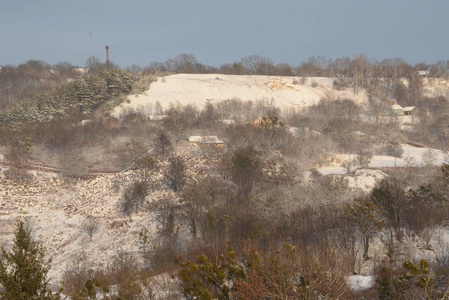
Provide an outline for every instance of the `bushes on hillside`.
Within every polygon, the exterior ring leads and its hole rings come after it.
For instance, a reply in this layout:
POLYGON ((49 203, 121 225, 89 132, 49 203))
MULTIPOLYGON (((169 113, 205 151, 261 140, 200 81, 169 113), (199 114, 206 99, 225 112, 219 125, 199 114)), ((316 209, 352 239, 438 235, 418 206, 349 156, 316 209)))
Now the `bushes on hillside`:
POLYGON ((10 122, 23 121, 27 122, 34 121, 44 121, 60 117, 76 114, 89 114, 114 97, 124 94, 130 94, 134 78, 132 74, 124 70, 108 69, 97 74, 88 76, 82 80, 78 80, 63 86, 51 92, 37 95, 31 102, 3 112, 0 115, 0 122, 10 122))

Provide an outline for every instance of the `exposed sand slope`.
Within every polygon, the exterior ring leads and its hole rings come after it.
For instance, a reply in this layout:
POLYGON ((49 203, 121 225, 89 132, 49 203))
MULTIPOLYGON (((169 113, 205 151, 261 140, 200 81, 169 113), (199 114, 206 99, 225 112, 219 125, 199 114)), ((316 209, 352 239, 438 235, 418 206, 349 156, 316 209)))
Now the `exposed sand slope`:
POLYGON ((273 100, 275 105, 282 108, 296 107, 301 108, 315 104, 323 97, 330 97, 334 99, 352 99, 361 104, 366 102, 367 97, 364 91, 354 94, 350 89, 339 91, 332 89, 333 79, 319 77, 309 78, 301 85, 299 77, 272 76, 242 75, 204 74, 178 74, 160 78, 157 82, 153 82, 147 91, 139 95, 133 95, 128 97, 130 103, 125 103, 116 108, 113 114, 117 117, 125 109, 139 109, 149 104, 154 105, 158 100, 165 110, 171 104, 179 103, 183 105, 194 104, 201 109, 208 101, 214 103, 224 100, 238 98, 243 101, 268 100, 273 100))

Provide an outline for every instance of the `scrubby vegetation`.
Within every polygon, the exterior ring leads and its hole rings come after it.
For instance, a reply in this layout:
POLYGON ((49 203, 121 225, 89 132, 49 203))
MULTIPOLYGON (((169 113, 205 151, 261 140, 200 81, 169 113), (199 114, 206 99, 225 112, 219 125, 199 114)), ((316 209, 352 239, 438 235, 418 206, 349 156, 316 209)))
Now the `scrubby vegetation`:
MULTIPOLYGON (((115 183, 110 193, 117 196, 117 209, 130 223, 139 213, 149 220, 148 228, 142 227, 136 239, 139 251, 117 254, 116 259, 91 267, 83 255, 68 264, 63 277, 63 294, 72 299, 214 299, 444 299, 449 293, 448 255, 439 229, 447 231, 449 165, 434 166, 435 158, 431 150, 422 158, 427 166, 419 167, 411 163, 401 168, 382 169, 386 173, 371 190, 351 188, 343 176, 323 175, 316 169, 333 161, 338 153, 353 158, 344 163, 348 176, 356 177, 356 170, 368 168, 374 155, 402 156, 404 143, 424 144, 437 148, 446 148, 449 132, 445 129, 447 100, 446 93, 431 99, 424 94, 424 79, 415 74, 424 66, 410 66, 400 59, 375 63, 362 56, 351 59, 325 60, 317 57, 295 68, 282 64, 274 66, 270 60, 255 56, 215 69, 199 64, 192 55, 182 55, 163 63, 153 63, 141 72, 136 67, 129 71, 103 67, 92 60, 92 71, 84 76, 62 73, 44 85, 24 96, 5 89, 0 115, 0 141, 9 170, 6 176, 13 181, 33 180, 28 169, 45 167, 57 172, 68 182, 108 172, 129 172, 128 180, 115 183), (369 105, 363 108, 350 99, 335 99, 330 92, 317 104, 304 109, 284 110, 265 100, 246 102, 230 99, 201 107, 177 105, 164 110, 157 107, 125 112, 117 119, 107 113, 129 94, 143 92, 156 77, 157 72, 221 72, 227 74, 272 74, 298 77, 293 84, 305 84, 310 76, 327 76, 335 78, 334 88, 368 92, 369 105), (412 124, 402 124, 391 111, 391 98, 402 105, 417 106, 418 114, 412 124), (188 145, 187 136, 218 136, 225 143, 224 147, 208 144, 188 145), (373 283, 361 289, 348 286, 348 277, 354 274, 373 276, 373 283), (149 111, 164 118, 149 120, 149 111)), ((0 262, 0 293, 8 295, 12 256, 3 250, 0 262)), ((81 229, 93 244, 100 225, 94 215, 84 219, 81 229)), ((40 286, 33 293, 48 293, 46 276, 49 266, 42 258, 43 248, 35 250, 43 266, 40 286)), ((432 77, 447 77, 447 66, 439 62, 429 67, 432 77)), ((19 76, 36 76, 50 67, 41 63, 19 76)), ((13 80, 22 67, 18 66, 0 75, 13 80)), ((110 228, 122 226, 111 221, 110 228)))

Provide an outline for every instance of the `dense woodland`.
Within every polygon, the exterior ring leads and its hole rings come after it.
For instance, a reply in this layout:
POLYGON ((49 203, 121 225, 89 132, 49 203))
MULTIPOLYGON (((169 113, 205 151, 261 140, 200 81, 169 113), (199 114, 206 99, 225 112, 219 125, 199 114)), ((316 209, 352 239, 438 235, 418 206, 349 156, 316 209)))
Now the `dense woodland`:
MULTIPOLYGON (((91 268, 80 261, 71 263, 63 276, 62 291, 50 293, 46 275, 52 264, 43 257, 44 251, 29 236, 31 230, 18 220, 12 251, 3 250, 0 263, 0 294, 3 299, 52 299, 64 295, 72 299, 446 299, 449 295, 449 252, 432 249, 431 240, 437 229, 446 229, 449 210, 449 166, 433 167, 430 152, 428 166, 384 169, 389 176, 369 193, 347 188, 347 183, 339 177, 321 175, 313 169, 327 160, 332 153, 349 153, 357 156, 349 170, 365 168, 374 154, 402 155, 401 143, 411 141, 446 150, 449 137, 448 93, 444 91, 430 97, 423 92, 424 79, 417 71, 429 71, 426 80, 448 79, 449 62, 410 65, 400 59, 373 61, 364 56, 336 59, 312 58, 296 67, 285 64, 275 64, 269 59, 255 55, 215 68, 198 63, 193 55, 182 54, 163 63, 154 62, 144 69, 134 65, 124 71, 113 64, 105 65, 93 56, 87 60, 88 73, 81 73, 67 62, 52 66, 40 61, 29 61, 16 67, 6 66, 0 72, 0 144, 9 167, 8 180, 33 181, 27 170, 36 163, 57 169, 65 180, 82 179, 97 171, 117 172, 129 167, 137 174, 135 182, 120 195, 123 214, 130 217, 138 211, 155 212, 161 229, 159 245, 151 245, 144 227, 140 234, 140 254, 146 263, 142 266, 126 253, 117 253, 117 259, 100 268, 91 268), (251 102, 230 99, 203 107, 187 106, 149 107, 151 114, 167 115, 162 121, 148 120, 149 111, 128 111, 118 118, 110 117, 111 108, 126 100, 126 95, 142 93, 158 76, 175 73, 211 73, 291 76, 296 85, 305 84, 307 77, 334 77, 334 89, 367 90, 370 105, 363 108, 350 99, 323 98, 318 104, 303 110, 282 110, 266 100, 255 99, 251 102), (209 162, 210 169, 192 174, 188 161, 178 150, 191 134, 220 136, 226 143, 226 149, 207 148, 192 154, 209 162), (417 106, 419 120, 404 130, 394 117, 387 122, 377 121, 381 113, 391 107, 391 99, 404 106, 417 106), (157 174, 163 175, 166 190, 175 195, 176 201, 162 201, 149 205, 147 200, 157 174), (362 291, 350 290, 345 281, 348 275, 364 273, 367 265, 375 279, 372 287, 362 291), (431 257, 415 255, 407 246, 414 238, 429 242, 424 246, 433 253, 431 257), (34 269, 36 283, 29 289, 21 276, 34 269), (182 229, 175 225, 181 222, 188 233, 188 239, 180 239, 182 229), (358 139, 352 132, 359 130, 373 139, 358 139), (365 122, 360 114, 370 115, 375 122, 365 122), (161 274, 170 274, 172 280, 161 280, 161 274), (265 115, 257 126, 250 122, 265 115), (303 180, 306 171, 311 173, 309 180, 303 180), (222 121, 230 119, 236 120, 229 125, 222 121)), ((96 224, 87 222, 83 228, 95 239, 96 224)))

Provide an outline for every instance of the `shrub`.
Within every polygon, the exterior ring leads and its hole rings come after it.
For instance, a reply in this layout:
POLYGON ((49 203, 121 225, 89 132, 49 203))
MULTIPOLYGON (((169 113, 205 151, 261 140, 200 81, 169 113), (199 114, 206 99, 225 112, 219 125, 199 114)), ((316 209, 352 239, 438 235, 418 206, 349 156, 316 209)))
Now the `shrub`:
POLYGON ((159 246, 152 252, 150 256, 151 266, 154 271, 159 272, 169 269, 175 265, 175 260, 177 256, 177 252, 176 245, 173 241, 169 241, 159 246))
POLYGON ((155 81, 157 81, 157 77, 153 75, 146 75, 144 76, 132 84, 132 93, 137 95, 142 93, 149 89, 151 83, 155 81))
POLYGON ((115 258, 111 266, 111 270, 110 271, 114 281, 117 285, 117 299, 143 299, 138 296, 141 296, 143 291, 141 286, 138 281, 138 271, 139 267, 134 256, 130 254, 126 253, 119 253, 115 258))
POLYGON ((439 289, 437 283, 437 279, 428 260, 423 259, 418 262, 414 262, 406 259, 401 265, 392 254, 389 254, 375 270, 378 293, 380 299, 444 299, 444 293, 448 292, 443 289, 439 289))
POLYGON ((360 168, 366 168, 368 167, 372 157, 372 153, 368 150, 364 149, 365 150, 360 150, 357 156, 357 163, 360 168))
POLYGON ((127 216, 134 212, 137 212, 144 202, 146 196, 148 192, 148 184, 145 182, 135 182, 130 186, 126 188, 123 194, 122 210, 127 216))
POLYGON ((98 269, 94 270, 88 267, 92 267, 88 263, 86 255, 82 254, 82 255, 75 257, 68 262, 67 269, 64 271, 63 276, 64 294, 74 300, 89 299, 107 299, 111 296, 109 287, 112 283, 110 276, 106 270, 102 269, 98 269))
POLYGON ((333 89, 336 90, 340 91, 343 90, 348 87, 348 84, 346 83, 341 79, 335 79, 333 82, 333 89))
POLYGON ((400 158, 403 153, 403 150, 400 144, 390 143, 383 147, 383 153, 386 155, 392 156, 400 158))

